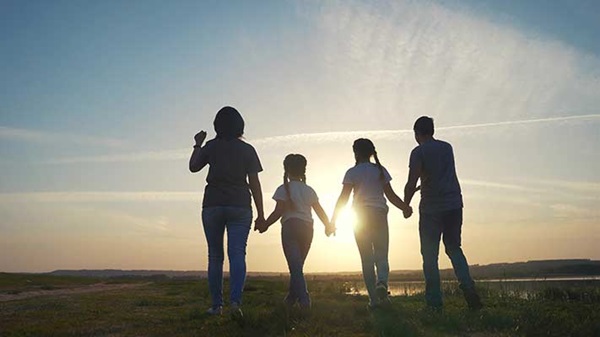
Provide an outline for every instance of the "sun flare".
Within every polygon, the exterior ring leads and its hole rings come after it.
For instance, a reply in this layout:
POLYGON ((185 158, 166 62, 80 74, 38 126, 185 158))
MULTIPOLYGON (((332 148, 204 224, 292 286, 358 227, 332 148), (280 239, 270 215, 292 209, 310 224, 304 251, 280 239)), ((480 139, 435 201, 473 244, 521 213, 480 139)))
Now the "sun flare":
POLYGON ((355 212, 350 206, 346 206, 340 213, 336 222, 336 228, 337 228, 334 239, 345 242, 354 242, 354 228, 357 223, 357 217, 355 212))

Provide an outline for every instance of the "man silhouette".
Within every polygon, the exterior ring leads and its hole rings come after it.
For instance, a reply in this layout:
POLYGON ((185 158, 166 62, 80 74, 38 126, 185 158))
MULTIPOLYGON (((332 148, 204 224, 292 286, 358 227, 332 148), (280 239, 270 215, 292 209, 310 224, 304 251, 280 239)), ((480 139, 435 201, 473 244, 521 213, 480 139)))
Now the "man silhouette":
POLYGON ((449 143, 433 138, 434 131, 433 118, 424 116, 417 119, 413 128, 416 140, 419 145, 413 149, 410 156, 408 181, 405 187, 404 201, 409 204, 416 190, 417 179, 421 180, 421 199, 419 207, 419 229, 423 269, 426 285, 425 291, 427 306, 437 311, 442 310, 442 296, 438 263, 440 239, 444 241, 445 251, 452 263, 453 268, 469 308, 477 310, 481 308, 482 304, 475 288, 474 282, 470 275, 468 264, 461 248, 461 231, 463 216, 462 210, 463 206, 461 190, 456 173, 452 147, 449 143))

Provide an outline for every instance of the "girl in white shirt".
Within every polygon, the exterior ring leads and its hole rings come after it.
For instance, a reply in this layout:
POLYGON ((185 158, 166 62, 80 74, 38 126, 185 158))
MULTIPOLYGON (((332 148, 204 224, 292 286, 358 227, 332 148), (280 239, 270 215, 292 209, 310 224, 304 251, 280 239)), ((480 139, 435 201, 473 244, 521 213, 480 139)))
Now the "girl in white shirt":
POLYGON ((306 158, 299 154, 288 154, 284 160, 284 183, 278 187, 273 196, 276 203, 275 209, 266 220, 264 226, 259 226, 258 230, 263 233, 275 222, 281 217, 282 226, 281 235, 283 248, 290 272, 290 281, 289 290, 284 302, 291 308, 297 301, 302 309, 309 309, 311 305, 310 298, 303 273, 303 266, 312 242, 313 234, 313 222, 311 210, 313 209, 326 227, 326 235, 329 236, 333 231, 329 224, 329 219, 319 203, 316 192, 306 184, 306 158))
POLYGON ((361 258, 363 277, 369 296, 369 308, 371 309, 383 304, 389 303, 387 284, 389 272, 388 254, 389 244, 389 236, 387 216, 388 208, 386 201, 386 197, 393 205, 402 210, 406 219, 412 212, 412 208, 400 199, 393 190, 390 184, 391 178, 388 172, 380 163, 373 143, 368 139, 361 138, 356 140, 353 145, 353 150, 356 162, 355 166, 346 171, 343 181, 343 189, 338 199, 334 213, 331 219, 331 225, 335 230, 335 224, 338 214, 346 204, 352 191, 354 191, 353 206, 358 218, 358 222, 355 228, 355 237, 361 258), (370 161, 371 157, 375 159, 375 164, 370 161), (377 270, 375 274, 375 266, 377 270))

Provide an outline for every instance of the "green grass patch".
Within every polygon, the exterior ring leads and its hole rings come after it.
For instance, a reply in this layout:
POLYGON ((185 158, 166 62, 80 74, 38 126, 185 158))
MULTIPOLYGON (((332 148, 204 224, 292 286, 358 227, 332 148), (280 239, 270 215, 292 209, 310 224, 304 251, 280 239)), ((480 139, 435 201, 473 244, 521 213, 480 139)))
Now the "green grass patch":
MULTIPOLYGON (((517 298, 501 292, 482 290, 482 296, 486 307, 482 311, 472 312, 467 309, 459 291, 447 290, 444 296, 445 304, 442 314, 424 310, 424 295, 394 297, 390 309, 372 312, 367 310, 367 297, 347 294, 351 286, 345 280, 309 280, 308 284, 314 306, 308 316, 298 310, 287 311, 282 302, 287 288, 287 279, 275 278, 249 278, 244 295, 244 321, 234 321, 228 315, 226 306, 224 315, 216 317, 206 315, 205 311, 210 305, 207 280, 157 280, 150 282, 142 280, 139 286, 100 292, 57 296, 50 295, 11 301, 0 302, 0 336, 318 336, 339 337, 379 336, 600 336, 600 291, 595 288, 567 288, 541 291, 530 298, 517 298)), ((55 279, 44 276, 35 282, 55 287, 84 285, 98 283, 98 279, 55 279)), ((6 274, 1 274, 0 283, 14 286, 19 277, 9 276, 12 280, 5 280, 6 274)))

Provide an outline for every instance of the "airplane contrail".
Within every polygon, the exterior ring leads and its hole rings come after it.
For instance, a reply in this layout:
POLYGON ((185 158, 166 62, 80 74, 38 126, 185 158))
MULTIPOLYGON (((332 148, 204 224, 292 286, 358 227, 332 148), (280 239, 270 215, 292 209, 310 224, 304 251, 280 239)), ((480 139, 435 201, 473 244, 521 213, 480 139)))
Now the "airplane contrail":
MULTIPOLYGON (((317 133, 308 133, 269 137, 252 140, 252 144, 258 145, 268 143, 278 143, 288 141, 307 141, 316 139, 321 140, 325 139, 332 140, 371 136, 382 138, 389 136, 407 133, 412 134, 413 130, 407 129, 401 130, 374 130, 352 131, 327 132, 317 133)), ((600 118, 600 114, 590 114, 588 115, 581 115, 562 117, 556 117, 535 119, 497 122, 484 123, 461 125, 451 126, 435 127, 436 131, 443 130, 469 129, 476 128, 497 127, 501 126, 531 124, 566 121, 592 119, 600 118)))
MULTIPOLYGON (((404 134, 408 135, 412 134, 413 130, 407 129, 401 130, 397 129, 393 130, 337 131, 333 132, 309 133, 304 133, 288 135, 260 138, 249 140, 252 144, 259 147, 264 146, 286 144, 293 142, 332 141, 346 141, 361 137, 369 137, 375 140, 382 139, 387 139, 404 134)), ((188 158, 190 151, 186 149, 171 150, 133 153, 96 156, 70 157, 50 160, 46 163, 53 164, 94 163, 129 162, 152 161, 180 160, 188 158)), ((571 121, 592 120, 600 118, 600 114, 589 114, 572 116, 543 118, 524 120, 507 121, 448 126, 436 127, 436 131, 500 127, 504 126, 560 122, 571 121)))

